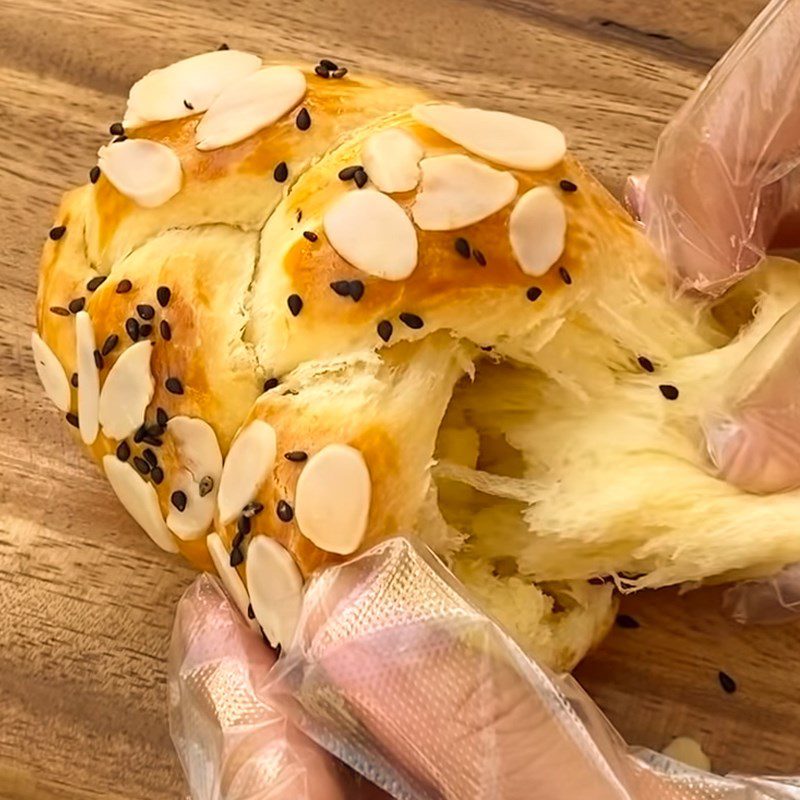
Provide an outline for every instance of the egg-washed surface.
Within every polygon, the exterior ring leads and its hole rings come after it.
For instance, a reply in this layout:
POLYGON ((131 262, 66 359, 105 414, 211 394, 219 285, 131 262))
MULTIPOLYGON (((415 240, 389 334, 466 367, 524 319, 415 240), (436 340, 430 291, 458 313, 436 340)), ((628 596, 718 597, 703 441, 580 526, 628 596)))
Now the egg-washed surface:
POLYGON ((195 57, 149 74, 132 88, 123 123, 114 123, 87 185, 65 195, 43 254, 33 347, 38 372, 49 396, 99 460, 123 505, 162 549, 179 550, 201 568, 215 566, 238 604, 277 646, 290 639, 305 575, 396 532, 417 531, 533 653, 557 668, 570 668, 606 631, 615 608, 609 576, 630 587, 698 580, 742 570, 758 572, 800 557, 792 530, 800 509, 795 492, 769 499, 743 495, 714 478, 697 444, 699 421, 714 403, 707 386, 721 385, 775 317, 796 299, 778 264, 768 274, 771 293, 741 337, 718 324, 711 310, 688 298, 670 299, 659 262, 628 217, 567 152, 563 132, 545 122, 432 101, 417 90, 359 77, 326 60, 312 68, 265 63, 250 54, 224 50, 195 57), (770 535, 738 543, 740 533, 767 518, 770 535), (719 556, 719 533, 738 546, 719 556))

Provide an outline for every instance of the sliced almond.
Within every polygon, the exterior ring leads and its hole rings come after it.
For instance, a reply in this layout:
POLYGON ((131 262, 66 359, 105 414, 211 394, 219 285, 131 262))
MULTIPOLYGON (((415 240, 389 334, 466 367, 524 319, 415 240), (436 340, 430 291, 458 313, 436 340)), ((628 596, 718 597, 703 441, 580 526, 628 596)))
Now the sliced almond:
POLYGON ((711 770, 711 763, 709 758, 697 741, 690 737, 681 736, 674 739, 661 751, 666 756, 696 769, 708 772, 711 770))
POLYGON ((157 494, 153 486, 145 482, 129 463, 121 461, 114 455, 105 455, 103 459, 103 467, 109 483, 125 509, 159 547, 168 552, 174 553, 179 550, 163 519, 157 494))
POLYGON ((550 187, 540 186, 528 191, 519 199, 511 213, 509 221, 509 234, 512 250, 523 272, 532 276, 542 276, 557 261, 563 252, 565 244, 567 222, 565 209, 560 199, 550 187))
POLYGON ((559 163, 566 153, 566 143, 563 133, 557 128, 549 124, 507 113, 445 104, 416 105, 412 110, 413 117, 441 135, 480 156, 508 167, 530 170, 547 170, 559 163))
POLYGON ((174 63, 164 68, 153 70, 136 82, 130 89, 123 125, 128 129, 150 122, 176 119, 206 111, 217 96, 229 86, 242 80, 261 66, 261 59, 256 56, 236 50, 221 50, 200 54, 174 63))
POLYGON ((303 582, 302 576, 290 553, 274 539, 261 535, 253 538, 247 550, 246 571, 247 587, 255 616, 272 645, 286 648, 291 642, 301 610, 303 582))
POLYGON ((477 222, 495 213, 513 201, 517 193, 518 183, 515 177, 507 172, 496 170, 483 163, 463 155, 447 155, 421 160, 420 165, 422 176, 422 185, 412 208, 412 214, 415 222, 421 229, 438 231, 458 229, 477 222))
POLYGON ((119 357, 110 370, 103 384, 99 400, 99 421, 105 435, 117 440, 122 440, 135 432, 144 422, 146 408, 152 399, 154 391, 154 381, 150 367, 150 360, 153 344, 144 340, 129 346, 119 357))
POLYGON ((417 265, 418 245, 415 227, 400 205, 386 195, 372 189, 364 189, 347 192, 338 199, 325 214, 323 218, 324 231, 331 245, 342 258, 366 273, 392 281, 402 280, 411 275, 417 265))
POLYGON ((99 427, 99 374, 94 355, 96 349, 94 328, 89 314, 85 311, 80 311, 75 315, 78 386, 78 412, 80 437, 86 445, 93 444, 97 436, 99 427))
POLYGON ((220 480, 217 500, 221 524, 228 524, 236 518, 247 503, 253 500, 262 485, 273 468, 276 454, 276 435, 272 426, 262 420, 253 420, 238 433, 225 459, 220 480))
POLYGON ((306 93, 306 78, 298 68, 284 66, 274 66, 262 69, 231 85, 216 98, 198 125, 196 131, 196 145, 199 150, 211 150, 238 142, 278 120, 300 102, 306 93))
POLYGON ((182 170, 180 160, 175 152, 164 144, 144 139, 129 139, 101 147, 98 152, 98 164, 102 172, 118 191, 142 207, 156 207, 165 203, 180 190, 182 183, 182 170))
POLYGON ((396 128, 392 128, 371 134, 364 143, 361 153, 361 161, 372 183, 380 190, 388 193, 410 191, 417 186, 420 174, 419 163, 424 154, 424 150, 416 139, 405 131, 396 128))
POLYGON ((236 568, 230 565, 230 554, 217 533, 210 533, 206 540, 206 544, 218 575, 227 591, 249 626, 256 629, 258 623, 248 617, 248 607, 250 603, 248 592, 236 568))
POLYGON ((179 462, 177 469, 171 472, 169 492, 183 491, 188 501, 182 512, 171 505, 166 521, 170 530, 183 540, 195 539, 205 534, 213 519, 223 462, 216 434, 209 424, 202 419, 185 416, 175 416, 168 421, 167 431, 172 437, 179 462))
POLYGON ((330 444, 312 456, 305 465, 298 479, 295 496, 295 518, 302 533, 318 547, 329 552, 346 555, 354 552, 362 543, 367 527, 371 497, 371 480, 367 465, 360 451, 350 446, 341 444, 330 444))
POLYGON ((46 394, 59 410, 68 411, 70 407, 71 396, 69 382, 65 372, 58 358, 37 332, 33 331, 31 335, 31 347, 33 352, 34 362, 37 374, 46 394))

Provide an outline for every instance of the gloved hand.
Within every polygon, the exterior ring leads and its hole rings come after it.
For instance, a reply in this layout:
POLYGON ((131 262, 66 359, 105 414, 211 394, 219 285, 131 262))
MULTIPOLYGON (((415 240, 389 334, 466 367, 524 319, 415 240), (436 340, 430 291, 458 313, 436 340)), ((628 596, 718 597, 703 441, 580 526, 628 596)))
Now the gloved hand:
MULTIPOLYGON (((760 262, 769 245, 800 246, 800 0, 773 0, 710 74, 661 135, 648 178, 629 181, 628 202, 638 213, 650 237, 673 269, 678 289, 719 294, 760 262)), ((703 422, 709 456, 720 475, 738 488, 762 494, 800 487, 800 405, 795 399, 800 391, 800 309, 795 309, 775 326, 733 376, 720 401, 719 411, 703 422)))
POLYGON ((800 246, 800 86, 800 2, 796 0, 773 0, 711 71, 695 94, 688 100, 662 132, 648 178, 631 180, 627 199, 644 224, 648 234, 675 271, 678 288, 719 294, 763 259, 767 246, 800 246))
POLYGON ((303 609, 293 643, 269 673, 259 637, 233 616, 239 613, 225 603, 212 578, 200 577, 182 599, 173 637, 169 678, 173 737, 196 800, 261 800, 290 797, 300 800, 336 800, 360 796, 312 739, 399 800, 630 800, 756 800, 800 798, 800 790, 775 781, 723 778, 686 767, 654 752, 628 749, 592 702, 569 676, 555 676, 528 659, 508 635, 474 606, 456 580, 427 549, 399 537, 382 543, 349 563, 317 574, 307 585, 303 609))

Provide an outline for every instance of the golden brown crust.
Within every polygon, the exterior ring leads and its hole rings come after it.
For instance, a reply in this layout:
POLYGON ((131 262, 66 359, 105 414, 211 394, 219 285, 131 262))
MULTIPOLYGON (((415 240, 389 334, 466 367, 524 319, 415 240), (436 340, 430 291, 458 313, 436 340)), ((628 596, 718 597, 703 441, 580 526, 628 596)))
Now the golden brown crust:
MULTIPOLYGON (((372 480, 372 496, 365 544, 410 525, 420 501, 419 476, 404 478, 404 429, 387 423, 385 416, 349 406, 346 414, 318 413, 282 394, 261 394, 264 378, 283 375, 306 361, 384 347, 376 325, 385 319, 393 322, 392 342, 421 339, 441 329, 502 350, 510 335, 523 339, 540 320, 562 316, 589 283, 599 285, 588 264, 609 238, 646 251, 628 219, 594 179, 570 156, 547 171, 509 170, 519 182, 518 197, 534 186, 551 186, 565 206, 568 222, 565 252, 544 276, 526 276, 512 252, 507 228, 513 203, 479 222, 455 231, 416 231, 419 253, 417 267, 405 281, 390 281, 364 274, 337 254, 323 233, 322 216, 336 198, 356 187, 338 178, 340 168, 360 162, 360 150, 367 135, 389 127, 405 129, 423 145, 427 157, 468 152, 414 120, 408 109, 425 98, 419 91, 367 79, 325 80, 309 72, 307 94, 301 105, 310 112, 312 127, 302 132, 295 123, 297 110, 237 144, 205 152, 196 149, 193 136, 200 116, 147 125, 130 133, 168 145, 181 159, 184 186, 176 196, 157 208, 142 208, 119 192, 106 177, 64 196, 56 221, 68 229, 63 239, 46 242, 41 264, 36 325, 70 376, 76 364, 73 318, 48 311, 83 296, 94 324, 97 347, 116 335, 119 343, 104 355, 100 384, 130 341, 126 321, 149 326, 155 392, 147 412, 146 424, 156 425, 156 411, 202 418, 213 428, 224 456, 239 426, 253 417, 268 421, 277 431, 278 455, 274 471, 257 496, 266 509, 252 524, 256 533, 273 536, 291 551, 304 574, 340 557, 320 550, 301 534, 294 520, 283 523, 274 512, 280 499, 292 504, 301 465, 282 457, 287 450, 313 453, 329 443, 347 443, 362 452, 372 480), (362 280, 365 294, 356 302, 333 292, 331 282, 362 280), (424 327, 416 331, 398 320, 402 311, 422 316, 424 327), (454 247, 460 236, 483 255, 464 258, 454 247), (295 317, 287 307, 289 293, 302 297, 303 311, 295 317), (288 182, 276 182, 272 172, 280 161, 288 164, 288 182), (156 290, 165 285, 171 292, 166 308, 159 304, 156 290), (177 377, 184 391, 179 395, 167 390, 166 380, 177 377), (101 275, 107 280, 92 292, 85 285, 101 275), (152 308, 152 319, 143 319, 140 306, 152 308), (562 190, 563 180, 576 184, 577 191, 562 190), (526 293, 534 286, 542 292, 535 300, 526 293), (123 281, 131 281, 130 291, 117 291, 123 281), (161 327, 166 321, 171 336, 166 340, 161 327), (305 238, 302 231, 313 231, 316 241, 305 238)), ((164 516, 169 511, 170 473, 180 465, 168 432, 150 434, 163 440, 158 459, 167 479, 154 484, 164 516)), ((180 550, 200 567, 209 564, 204 543, 179 541, 180 550)), ((101 433, 90 449, 97 459, 115 450, 118 443, 101 433)), ((420 189, 392 195, 408 214, 420 189)), ((148 442, 129 442, 133 455, 140 456, 148 442)), ((229 543, 236 525, 218 526, 229 543)), ((447 381, 455 380, 452 355, 447 381)))

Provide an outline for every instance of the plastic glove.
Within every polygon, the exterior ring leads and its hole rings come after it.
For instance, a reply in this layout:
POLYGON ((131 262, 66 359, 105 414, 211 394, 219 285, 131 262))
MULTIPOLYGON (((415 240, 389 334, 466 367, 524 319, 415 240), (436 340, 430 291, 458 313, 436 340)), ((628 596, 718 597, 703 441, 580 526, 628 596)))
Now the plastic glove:
MULTIPOLYGON (((272 797, 266 784, 256 792, 257 770, 246 771, 252 794, 228 794, 221 776, 239 774, 248 762, 271 764, 260 776, 265 783, 282 772, 271 767, 277 739, 264 737, 262 721, 246 722, 255 697, 269 698, 269 713, 285 722, 277 706, 315 741, 400 800, 634 800, 786 800, 800 798, 800 789, 777 781, 723 778, 686 767, 652 751, 629 750, 585 693, 569 676, 555 676, 528 659, 509 636, 466 598, 458 582, 428 550, 405 539, 391 539, 347 564, 326 570, 310 580, 295 640, 272 670, 268 686, 247 649, 229 637, 255 639, 243 624, 219 636, 227 650, 199 648, 195 641, 216 635, 220 616, 195 585, 182 602, 174 635, 170 674, 175 740, 195 798, 272 797), (222 789, 210 795, 212 782, 222 789)), ((325 757, 309 744, 289 763, 301 770, 305 752, 317 766, 325 757)), ((326 800, 330 795, 305 792, 293 796, 326 800)), ((324 773, 334 774, 328 762, 324 773)))
MULTIPOLYGON (((628 201, 639 212, 647 232, 675 272, 679 288, 719 294, 761 261, 770 242, 781 245, 800 244, 800 41, 800 0, 774 0, 709 74, 706 80, 661 134, 649 178, 629 181, 628 201)), ((702 421, 709 456, 720 476, 745 491, 768 493, 800 487, 800 406, 794 401, 800 391, 800 313, 796 310, 780 321, 733 375, 720 400, 718 412, 702 421)))
POLYGON ((169 658, 169 702, 170 732, 195 800, 379 800, 387 795, 361 781, 299 731, 271 701, 267 683, 277 656, 247 624, 213 577, 204 574, 196 579, 178 605, 169 658))
POLYGON ((699 89, 681 109, 661 134, 648 180, 632 181, 628 198, 638 212, 650 237, 676 272, 678 287, 718 294, 761 260, 770 243, 782 246, 800 245, 800 75, 800 0, 773 0, 709 74, 699 89))

